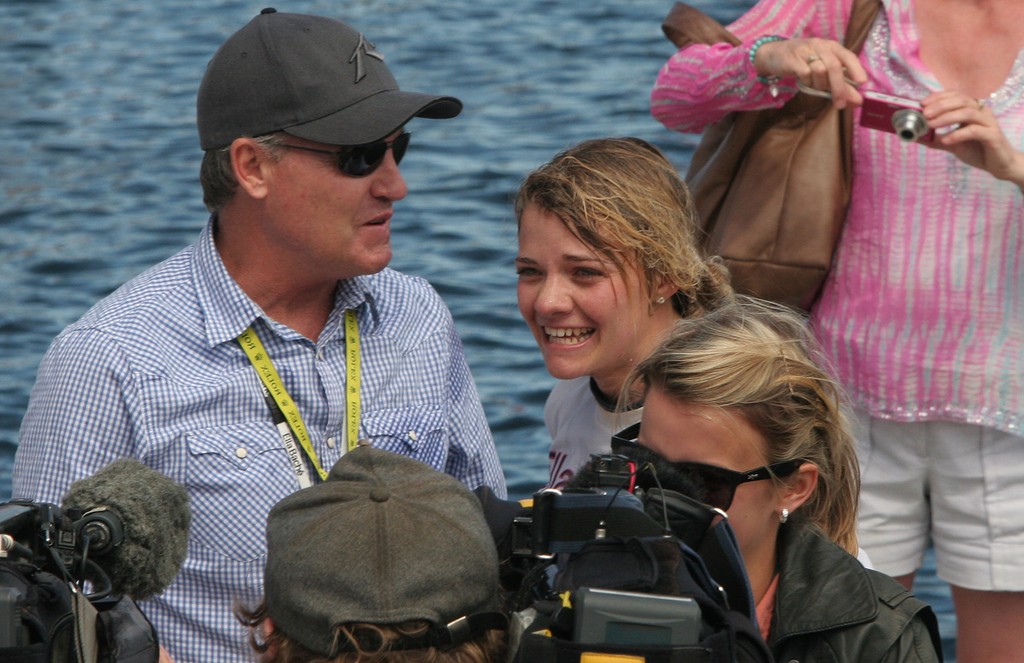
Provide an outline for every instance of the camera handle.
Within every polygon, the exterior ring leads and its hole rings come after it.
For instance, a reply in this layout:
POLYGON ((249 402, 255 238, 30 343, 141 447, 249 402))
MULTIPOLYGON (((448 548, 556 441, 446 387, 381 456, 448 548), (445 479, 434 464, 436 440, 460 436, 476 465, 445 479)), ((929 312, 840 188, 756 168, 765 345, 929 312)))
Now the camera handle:
POLYGON ((606 535, 621 537, 663 535, 663 528, 649 517, 638 518, 638 512, 643 513, 643 505, 637 497, 630 493, 620 493, 612 496, 596 492, 563 492, 556 489, 546 489, 535 494, 531 515, 517 517, 514 522, 513 536, 513 554, 530 556, 540 559, 551 559, 555 554, 577 552, 587 543, 599 537, 595 534, 603 527, 606 535))
POLYGON ((13 553, 15 556, 31 560, 33 555, 32 551, 29 548, 18 542, 10 535, 5 533, 0 535, 0 559, 6 559, 13 553))

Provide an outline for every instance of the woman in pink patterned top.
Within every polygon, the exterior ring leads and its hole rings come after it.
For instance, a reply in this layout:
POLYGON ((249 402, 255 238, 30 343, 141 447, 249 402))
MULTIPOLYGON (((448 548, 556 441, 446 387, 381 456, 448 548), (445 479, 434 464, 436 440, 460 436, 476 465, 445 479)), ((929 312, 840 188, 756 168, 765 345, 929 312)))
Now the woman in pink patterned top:
POLYGON ((763 0, 728 27, 743 44, 688 45, 670 58, 659 74, 651 97, 653 115, 671 130, 697 133, 729 112, 780 106, 797 92, 797 82, 830 92, 836 106, 861 105, 868 90, 918 101, 935 138, 903 143, 895 134, 860 126, 855 110, 853 198, 832 271, 811 314, 811 322, 863 416, 858 443, 863 476, 859 539, 875 565, 910 586, 930 540, 934 545, 939 576, 951 583, 958 624, 957 645, 960 662, 1024 660, 1024 515, 1024 148, 1024 4, 1015 0, 885 0, 859 57, 840 45, 853 0, 763 0))

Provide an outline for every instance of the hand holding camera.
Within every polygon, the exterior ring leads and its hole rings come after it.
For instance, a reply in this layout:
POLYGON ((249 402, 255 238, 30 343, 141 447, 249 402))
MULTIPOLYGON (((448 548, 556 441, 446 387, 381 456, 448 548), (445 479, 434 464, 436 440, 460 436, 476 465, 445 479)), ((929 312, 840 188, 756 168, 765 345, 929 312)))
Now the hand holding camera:
POLYGON ((966 164, 984 170, 999 179, 1010 181, 1024 189, 1024 152, 1014 148, 1001 129, 993 111, 986 102, 952 90, 934 93, 918 101, 859 89, 868 79, 857 55, 835 41, 816 38, 805 39, 768 36, 757 40, 747 54, 760 80, 772 83, 773 89, 780 79, 795 78, 800 92, 832 99, 834 107, 842 109, 850 105, 863 105, 862 126, 894 133, 903 140, 950 152, 966 164))
POLYGON ((766 37, 756 41, 749 53, 750 60, 761 79, 772 80, 795 78, 803 90, 807 88, 819 91, 818 95, 832 99, 835 107, 842 109, 849 104, 861 105, 862 98, 858 88, 867 81, 867 75, 860 63, 857 55, 836 41, 818 38, 794 38, 766 37))
POLYGON ((865 90, 860 124, 866 127, 895 133, 902 139, 909 142, 915 141, 931 147, 949 152, 968 165, 985 171, 997 178, 1015 183, 1024 190, 1024 153, 1015 149, 1006 137, 986 99, 976 99, 959 91, 947 90, 928 95, 921 102, 865 90))
POLYGON ((922 100, 926 119, 939 133, 930 146, 950 152, 963 162, 973 167, 986 171, 998 179, 1009 181, 1024 189, 1024 153, 1014 147, 1001 128, 997 117, 998 109, 991 107, 989 99, 977 99, 960 91, 944 90, 930 95, 922 100))

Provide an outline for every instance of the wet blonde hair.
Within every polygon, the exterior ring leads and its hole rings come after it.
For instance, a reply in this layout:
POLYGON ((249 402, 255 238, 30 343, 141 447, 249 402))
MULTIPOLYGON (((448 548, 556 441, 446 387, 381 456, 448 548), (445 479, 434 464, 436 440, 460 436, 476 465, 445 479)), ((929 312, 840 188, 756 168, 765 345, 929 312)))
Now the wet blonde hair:
POLYGON ((574 236, 601 256, 610 260, 622 271, 631 265, 642 271, 641 285, 648 296, 664 281, 678 287, 672 303, 681 317, 693 316, 714 308, 733 294, 726 269, 719 259, 706 257, 697 240, 699 230, 696 211, 688 189, 674 167, 656 147, 638 137, 588 139, 558 154, 550 161, 528 175, 519 189, 515 204, 516 221, 521 222, 523 212, 531 204, 556 215, 574 236))
POLYGON ((638 379, 645 389, 655 387, 676 401, 726 409, 739 413, 767 439, 766 464, 799 458, 818 466, 818 484, 809 499, 792 516, 790 522, 814 526, 853 555, 857 554, 856 522, 859 491, 859 470, 846 400, 840 387, 823 367, 828 366, 808 330, 804 318, 785 307, 738 295, 735 301, 697 319, 679 321, 657 349, 636 367, 628 385, 638 379))

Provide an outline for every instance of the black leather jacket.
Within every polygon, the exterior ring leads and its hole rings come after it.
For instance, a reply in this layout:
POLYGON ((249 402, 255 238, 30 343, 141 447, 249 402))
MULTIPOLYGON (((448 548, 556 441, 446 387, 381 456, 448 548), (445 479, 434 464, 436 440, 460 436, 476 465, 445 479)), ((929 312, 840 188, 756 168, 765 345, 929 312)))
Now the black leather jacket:
POLYGON ((930 607, 915 597, 892 578, 876 571, 865 569, 858 560, 812 529, 792 523, 780 529, 779 554, 780 574, 772 625, 768 643, 777 663, 859 663, 872 662, 929 663, 943 661, 936 619, 930 607))

